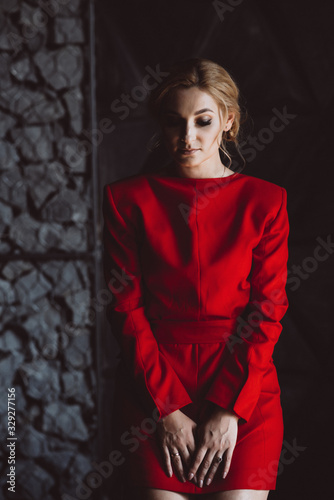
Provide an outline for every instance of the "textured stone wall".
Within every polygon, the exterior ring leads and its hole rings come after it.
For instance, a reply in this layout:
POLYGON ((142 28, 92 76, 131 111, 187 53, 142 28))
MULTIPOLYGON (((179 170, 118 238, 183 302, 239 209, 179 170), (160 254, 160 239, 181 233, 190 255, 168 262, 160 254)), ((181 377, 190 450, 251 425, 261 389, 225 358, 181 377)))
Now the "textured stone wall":
POLYGON ((89 12, 87 0, 0 0, 0 268, 0 369, 1 397, 0 405, 1 459, 2 463, 0 491, 0 498, 44 499, 76 498, 76 488, 91 469, 97 435, 96 388, 94 360, 94 325, 89 305, 93 294, 94 259, 93 255, 92 188, 90 158, 79 152, 83 129, 89 129, 89 42, 88 38, 89 12), (8 451, 6 447, 7 425, 7 390, 14 386, 16 395, 16 495, 8 496, 6 480, 8 451))

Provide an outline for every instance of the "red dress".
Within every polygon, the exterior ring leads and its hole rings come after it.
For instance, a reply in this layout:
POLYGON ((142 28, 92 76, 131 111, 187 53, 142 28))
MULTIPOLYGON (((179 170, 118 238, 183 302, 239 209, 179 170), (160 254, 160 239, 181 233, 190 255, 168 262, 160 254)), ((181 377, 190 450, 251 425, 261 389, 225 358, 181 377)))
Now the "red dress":
POLYGON ((126 479, 134 484, 174 491, 200 494, 233 489, 275 490, 279 460, 283 439, 283 424, 279 382, 272 357, 274 347, 282 329, 280 322, 289 306, 285 290, 287 270, 289 222, 286 208, 287 194, 285 189, 270 182, 239 173, 223 178, 193 179, 179 176, 170 166, 158 172, 135 175, 105 186, 103 207, 104 215, 104 262, 105 278, 112 296, 108 311, 108 318, 120 343, 122 356, 116 381, 113 424, 114 446, 121 454, 126 479), (171 478, 167 477, 156 435, 156 421, 179 408, 198 423, 208 400, 239 415, 237 442, 228 475, 222 479, 220 466, 211 484, 200 489, 192 482, 181 482, 174 472, 171 478))

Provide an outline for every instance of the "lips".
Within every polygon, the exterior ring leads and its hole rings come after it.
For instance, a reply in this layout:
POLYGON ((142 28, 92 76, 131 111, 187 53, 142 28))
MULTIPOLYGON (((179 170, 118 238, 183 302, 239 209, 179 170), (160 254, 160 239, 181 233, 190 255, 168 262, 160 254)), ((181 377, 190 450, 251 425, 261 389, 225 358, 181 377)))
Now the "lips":
POLYGON ((178 149, 178 151, 182 154, 189 155, 187 154, 192 154, 199 150, 200 149, 178 149))

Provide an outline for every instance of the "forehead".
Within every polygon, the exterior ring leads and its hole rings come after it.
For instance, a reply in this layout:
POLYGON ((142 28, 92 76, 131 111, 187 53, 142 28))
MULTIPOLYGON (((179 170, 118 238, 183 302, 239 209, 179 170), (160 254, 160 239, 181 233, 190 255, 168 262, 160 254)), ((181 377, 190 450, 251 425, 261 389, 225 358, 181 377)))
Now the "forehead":
POLYGON ((211 95, 197 87, 193 87, 189 88, 179 88, 171 90, 165 101, 164 111, 170 110, 186 114, 191 114, 201 109, 208 108, 215 113, 218 113, 218 107, 216 102, 211 95))

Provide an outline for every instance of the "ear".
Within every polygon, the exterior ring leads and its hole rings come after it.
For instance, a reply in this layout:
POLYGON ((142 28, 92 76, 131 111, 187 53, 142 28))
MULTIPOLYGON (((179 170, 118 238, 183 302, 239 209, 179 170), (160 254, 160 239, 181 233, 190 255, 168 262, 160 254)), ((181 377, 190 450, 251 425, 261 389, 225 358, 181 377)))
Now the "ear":
POLYGON ((228 116, 228 118, 223 130, 226 132, 231 129, 232 126, 235 118, 235 113, 230 113, 228 116))

